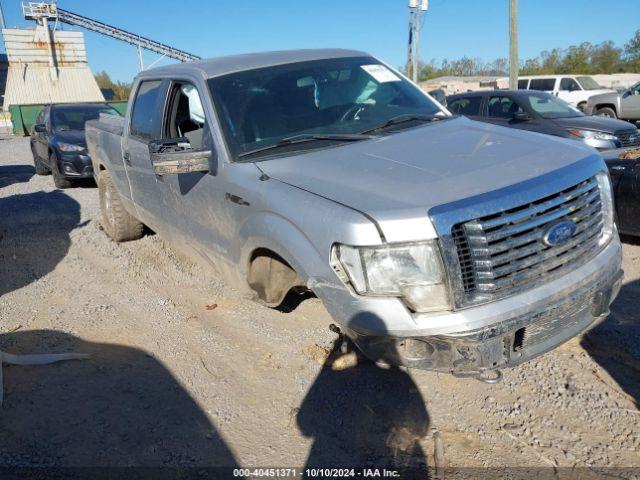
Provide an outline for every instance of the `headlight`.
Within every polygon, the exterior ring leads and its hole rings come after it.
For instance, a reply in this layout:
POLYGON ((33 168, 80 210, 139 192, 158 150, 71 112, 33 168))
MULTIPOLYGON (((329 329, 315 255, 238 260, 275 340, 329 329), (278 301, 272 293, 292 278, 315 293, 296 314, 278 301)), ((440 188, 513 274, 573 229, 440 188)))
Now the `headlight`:
POLYGON ((353 247, 339 244, 336 248, 337 258, 345 271, 351 284, 357 293, 362 295, 402 297, 411 309, 417 312, 426 312, 451 309, 451 303, 449 297, 440 253, 435 241, 407 244, 393 244, 371 247, 353 247))
POLYGON ((75 152, 84 151, 85 147, 79 145, 71 144, 60 142, 59 144, 58 142, 58 147, 61 151, 66 152, 75 152))
POLYGON ((614 233, 614 208, 612 190, 610 179, 608 173, 604 172, 599 172, 596 176, 599 188, 601 198, 603 221, 602 235, 599 243, 601 246, 608 244, 614 233))
POLYGON ((591 140, 612 141, 616 141, 619 139, 614 135, 603 132, 601 132, 586 130, 569 130, 569 133, 572 135, 585 140, 591 140))

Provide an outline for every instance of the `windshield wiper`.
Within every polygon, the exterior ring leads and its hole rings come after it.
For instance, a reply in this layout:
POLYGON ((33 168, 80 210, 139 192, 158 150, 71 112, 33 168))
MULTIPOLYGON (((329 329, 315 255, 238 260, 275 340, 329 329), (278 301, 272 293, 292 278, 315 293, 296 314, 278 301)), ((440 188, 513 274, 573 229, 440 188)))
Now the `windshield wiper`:
POLYGON ((281 148, 296 144, 318 141, 333 141, 350 142, 376 138, 375 136, 362 133, 358 133, 354 134, 302 134, 284 138, 274 144, 261 147, 238 154, 237 157, 242 158, 247 157, 262 152, 281 148))
POLYGON ((389 127, 405 123, 418 121, 421 122, 432 122, 452 117, 446 117, 433 115, 419 114, 404 114, 393 117, 382 124, 373 128, 361 132, 361 134, 367 134, 383 130, 389 127))

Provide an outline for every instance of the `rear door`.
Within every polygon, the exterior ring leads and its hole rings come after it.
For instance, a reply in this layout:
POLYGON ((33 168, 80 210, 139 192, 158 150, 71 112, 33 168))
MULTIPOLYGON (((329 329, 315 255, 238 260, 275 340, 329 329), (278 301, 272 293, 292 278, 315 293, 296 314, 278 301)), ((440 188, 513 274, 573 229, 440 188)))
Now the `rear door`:
POLYGON ((159 80, 143 80, 138 84, 129 115, 124 138, 122 152, 124 164, 131 187, 132 195, 140 220, 154 229, 161 228, 167 214, 168 188, 163 177, 156 175, 152 167, 149 150, 149 142, 161 138, 162 121, 168 86, 168 81, 159 80))

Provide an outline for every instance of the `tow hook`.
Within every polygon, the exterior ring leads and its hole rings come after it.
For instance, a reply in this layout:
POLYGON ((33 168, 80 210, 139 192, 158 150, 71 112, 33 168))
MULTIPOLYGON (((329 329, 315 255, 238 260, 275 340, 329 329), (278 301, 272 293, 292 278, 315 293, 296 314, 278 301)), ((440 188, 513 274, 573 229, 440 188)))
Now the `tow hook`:
POLYGON ((484 383, 491 384, 497 384, 502 380, 503 376, 502 372, 497 369, 492 370, 488 370, 479 372, 472 372, 452 371, 451 374, 458 378, 473 378, 484 383))

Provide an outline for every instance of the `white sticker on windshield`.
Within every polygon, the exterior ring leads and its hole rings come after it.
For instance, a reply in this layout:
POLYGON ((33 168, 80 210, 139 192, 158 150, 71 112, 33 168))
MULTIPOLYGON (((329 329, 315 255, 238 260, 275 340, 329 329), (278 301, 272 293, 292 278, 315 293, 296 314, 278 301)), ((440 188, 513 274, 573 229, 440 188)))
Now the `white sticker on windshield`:
POLYGON ((362 65, 361 68, 374 78, 377 82, 382 83, 398 81, 401 81, 401 78, 396 75, 390 70, 386 66, 379 64, 373 64, 371 65, 362 65))

